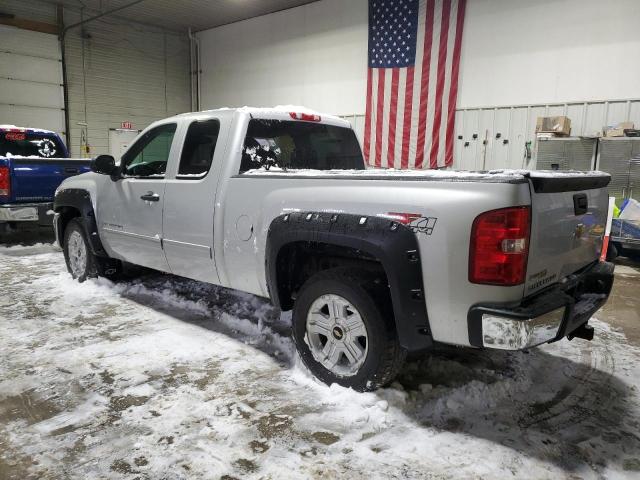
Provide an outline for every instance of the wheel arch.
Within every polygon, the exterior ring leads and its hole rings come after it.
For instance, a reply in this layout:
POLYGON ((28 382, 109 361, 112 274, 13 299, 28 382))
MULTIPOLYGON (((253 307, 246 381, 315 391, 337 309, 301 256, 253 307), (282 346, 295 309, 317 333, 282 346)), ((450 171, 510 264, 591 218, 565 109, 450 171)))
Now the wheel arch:
POLYGON ((74 188, 58 191, 55 197, 53 209, 55 213, 55 225, 56 239, 61 247, 63 246, 64 234, 66 228, 70 220, 74 218, 79 218, 82 224, 89 242, 92 253, 97 256, 104 257, 108 256, 103 246, 99 236, 96 218, 90 192, 84 189, 74 188))
POLYGON ((268 231, 265 255, 265 262, 267 285, 272 302, 282 310, 290 310, 294 302, 295 289, 300 287, 302 282, 296 275, 296 270, 304 269, 319 256, 329 264, 323 268, 309 268, 305 280, 312 273, 337 266, 330 259, 340 258, 341 265, 364 267, 372 270, 379 269, 387 281, 392 304, 395 326, 401 346, 411 352, 423 350, 431 346, 432 342, 425 301, 422 271, 416 235, 410 228, 386 218, 373 216, 319 212, 297 212, 281 215, 272 221, 268 231))

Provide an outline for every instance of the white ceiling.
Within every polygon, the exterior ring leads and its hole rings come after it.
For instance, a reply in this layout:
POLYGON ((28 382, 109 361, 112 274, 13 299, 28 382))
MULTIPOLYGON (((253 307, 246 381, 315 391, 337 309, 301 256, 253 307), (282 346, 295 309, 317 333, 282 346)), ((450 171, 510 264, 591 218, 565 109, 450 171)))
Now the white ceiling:
MULTIPOLYGON (((128 7, 113 14, 114 16, 157 26, 176 31, 185 31, 190 27, 195 31, 203 30, 243 20, 314 2, 315 0, 145 0, 132 6, 128 7)), ((133 0, 58 0, 66 7, 80 8, 84 6, 88 14, 98 14, 132 3, 133 0)))

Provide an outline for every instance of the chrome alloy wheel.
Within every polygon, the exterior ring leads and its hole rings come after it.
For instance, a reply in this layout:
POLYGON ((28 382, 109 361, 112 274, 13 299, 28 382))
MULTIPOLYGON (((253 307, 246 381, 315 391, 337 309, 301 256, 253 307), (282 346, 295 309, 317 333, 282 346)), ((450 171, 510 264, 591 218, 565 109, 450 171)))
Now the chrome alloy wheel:
POLYGON ((335 375, 344 377, 356 375, 366 359, 368 350, 368 339, 366 327, 359 312, 351 303, 341 296, 330 294, 326 294, 316 299, 312 304, 308 312, 306 322, 306 342, 315 360, 335 375))
POLYGON ((71 233, 68 238, 67 249, 68 251, 69 263, 72 273, 75 278, 81 277, 85 274, 87 265, 87 249, 83 238, 80 232, 76 230, 71 233))

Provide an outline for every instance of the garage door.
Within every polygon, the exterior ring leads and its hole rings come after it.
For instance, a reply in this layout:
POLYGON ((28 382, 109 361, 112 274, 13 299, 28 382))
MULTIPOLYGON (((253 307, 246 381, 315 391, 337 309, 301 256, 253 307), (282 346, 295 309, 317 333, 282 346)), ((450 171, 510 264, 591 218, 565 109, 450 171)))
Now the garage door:
POLYGON ((64 100, 62 68, 60 46, 56 35, 34 32, 6 26, 0 26, 0 124, 9 124, 53 130, 59 133, 64 132, 64 100))

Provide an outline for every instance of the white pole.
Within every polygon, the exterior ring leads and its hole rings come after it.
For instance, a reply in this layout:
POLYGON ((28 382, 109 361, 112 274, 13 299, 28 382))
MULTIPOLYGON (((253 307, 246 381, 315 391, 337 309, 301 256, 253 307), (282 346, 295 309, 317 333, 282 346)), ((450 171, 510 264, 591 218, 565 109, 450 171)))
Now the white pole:
POLYGON ((605 230, 603 241, 602 249, 600 257, 600 261, 606 261, 607 253, 609 245, 610 236, 612 224, 613 215, 615 203, 615 197, 609 197, 608 212, 607 220, 605 230))

